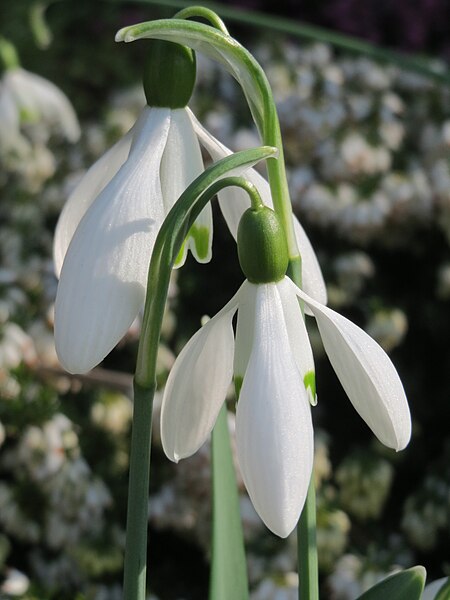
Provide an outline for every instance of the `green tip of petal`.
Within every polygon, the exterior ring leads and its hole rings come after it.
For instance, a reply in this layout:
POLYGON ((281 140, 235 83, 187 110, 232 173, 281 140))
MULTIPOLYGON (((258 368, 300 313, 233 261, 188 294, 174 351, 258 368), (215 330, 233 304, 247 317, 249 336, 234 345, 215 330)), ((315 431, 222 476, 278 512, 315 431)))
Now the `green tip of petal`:
POLYGON ((243 382, 243 377, 241 376, 234 376, 234 380, 235 394, 237 399, 239 399, 239 397, 243 382))
POLYGON ((209 255, 210 239, 210 232, 208 228, 203 226, 198 226, 194 224, 191 228, 189 235, 193 242, 195 250, 195 255, 197 260, 203 261, 207 260, 209 255))
POLYGON ((309 397, 310 402, 312 406, 317 405, 316 384, 315 375, 314 371, 308 371, 304 377, 304 384, 309 397))

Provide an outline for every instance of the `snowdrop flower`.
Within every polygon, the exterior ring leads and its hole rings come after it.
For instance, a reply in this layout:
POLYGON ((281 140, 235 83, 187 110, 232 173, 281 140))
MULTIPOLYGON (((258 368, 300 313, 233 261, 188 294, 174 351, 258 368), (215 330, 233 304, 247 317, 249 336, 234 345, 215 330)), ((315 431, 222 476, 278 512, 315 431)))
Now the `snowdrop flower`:
POLYGON ((77 118, 73 108, 67 97, 59 88, 49 81, 20 67, 14 47, 1 37, 0 42, 0 54, 6 67, 4 74, 0 81, 0 151, 4 153, 12 151, 20 152, 28 149, 29 145, 27 140, 21 133, 20 128, 23 123, 36 123, 41 122, 50 127, 57 127, 70 142, 76 142, 81 134, 77 118))
MULTIPOLYGON (((89 169, 65 205, 55 232, 54 252, 55 270, 60 277, 55 308, 55 330, 56 348, 60 361, 66 370, 75 373, 87 372, 104 358, 124 335, 144 303, 148 268, 152 250, 159 228, 171 207, 186 188, 204 169, 200 148, 202 144, 214 161, 232 153, 205 131, 186 106, 192 92, 195 78, 195 59, 191 50, 175 44, 157 42, 143 81, 148 104, 131 130, 89 169)), ((191 229, 178 261, 178 266, 184 263, 188 248, 199 262, 208 262, 211 257, 212 229, 211 209, 209 204, 202 212, 191 229)), ((305 285, 313 296, 326 302, 326 291, 319 265, 305 232, 297 221, 296 230, 303 261, 305 285)), ((228 191, 223 191, 219 200, 231 232, 236 236, 239 218, 249 205, 248 198, 237 191, 230 200, 228 191)), ((257 185, 265 200, 272 205, 268 183, 252 169, 247 178, 257 185)))
POLYGON ((296 525, 305 501, 313 464, 313 435, 310 404, 315 404, 315 379, 312 352, 298 299, 308 307, 316 319, 326 352, 352 404, 380 440, 389 447, 399 450, 405 447, 410 437, 411 422, 405 394, 399 377, 389 358, 377 343, 352 322, 312 298, 284 276, 287 263, 281 243, 267 247, 250 221, 272 222, 271 230, 276 232, 275 213, 266 208, 259 211, 247 210, 238 229, 238 249, 240 262, 247 279, 229 303, 197 332, 179 355, 167 381, 161 413, 161 433, 163 448, 173 462, 191 455, 204 443, 213 427, 233 376, 239 395, 236 413, 236 438, 238 459, 244 481, 255 508, 269 529, 284 538, 296 525), (235 340, 232 323, 236 310, 238 314, 235 340))

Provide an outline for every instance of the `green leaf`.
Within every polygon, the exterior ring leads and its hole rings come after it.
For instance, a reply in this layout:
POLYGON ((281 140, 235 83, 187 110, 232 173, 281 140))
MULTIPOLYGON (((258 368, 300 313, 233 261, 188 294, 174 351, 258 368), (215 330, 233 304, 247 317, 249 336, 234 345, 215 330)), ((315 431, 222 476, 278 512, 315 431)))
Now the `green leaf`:
POLYGON ((271 122, 266 122, 268 114, 272 112, 271 92, 269 84, 262 68, 249 52, 236 40, 215 28, 201 23, 174 18, 141 23, 121 29, 116 35, 116 41, 122 41, 129 42, 145 38, 153 38, 182 44, 202 53, 221 64, 232 74, 242 87, 254 119, 263 138, 266 128, 272 126, 271 122))
POLYGON ((235 473, 230 444, 226 406, 223 405, 212 434, 212 479, 213 501, 212 552, 212 564, 209 600, 248 600, 248 586, 245 553, 239 506, 239 500, 235 473))
POLYGON ((420 566, 416 566, 411 568, 394 574, 388 577, 361 595, 357 600, 420 600, 424 586, 426 577, 426 571, 424 567, 420 566))

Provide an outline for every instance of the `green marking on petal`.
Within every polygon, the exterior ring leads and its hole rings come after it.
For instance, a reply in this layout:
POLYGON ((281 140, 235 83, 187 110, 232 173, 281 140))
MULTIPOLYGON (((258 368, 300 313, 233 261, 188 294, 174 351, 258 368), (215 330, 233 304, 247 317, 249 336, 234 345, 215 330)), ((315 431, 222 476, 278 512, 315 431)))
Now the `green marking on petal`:
POLYGON ((35 123, 39 121, 39 116, 38 112, 34 110, 30 110, 29 108, 21 107, 20 106, 19 114, 19 118, 21 123, 28 124, 26 123, 31 124, 35 123))
POLYGON ((241 376, 236 376, 235 374, 234 379, 234 385, 235 389, 236 399, 239 399, 239 397, 243 382, 243 377, 241 376))
POLYGON ((315 371, 308 371, 304 377, 304 384, 309 396, 310 402, 312 406, 315 406, 317 403, 316 386, 315 377, 315 371))
POLYGON ((196 256, 199 260, 204 260, 208 257, 210 234, 210 232, 208 228, 204 226, 198 226, 194 224, 191 228, 189 232, 189 237, 194 241, 196 256))

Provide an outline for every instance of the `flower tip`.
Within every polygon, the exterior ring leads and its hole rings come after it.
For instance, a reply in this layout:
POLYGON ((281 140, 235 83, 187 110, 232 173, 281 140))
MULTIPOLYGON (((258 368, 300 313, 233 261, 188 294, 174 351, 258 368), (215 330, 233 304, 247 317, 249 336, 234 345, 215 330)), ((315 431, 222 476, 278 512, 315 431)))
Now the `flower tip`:
POLYGON ((130 27, 123 27, 125 28, 121 28, 116 34, 115 37, 115 41, 117 42, 121 42, 125 40, 126 32, 129 28, 130 27))

